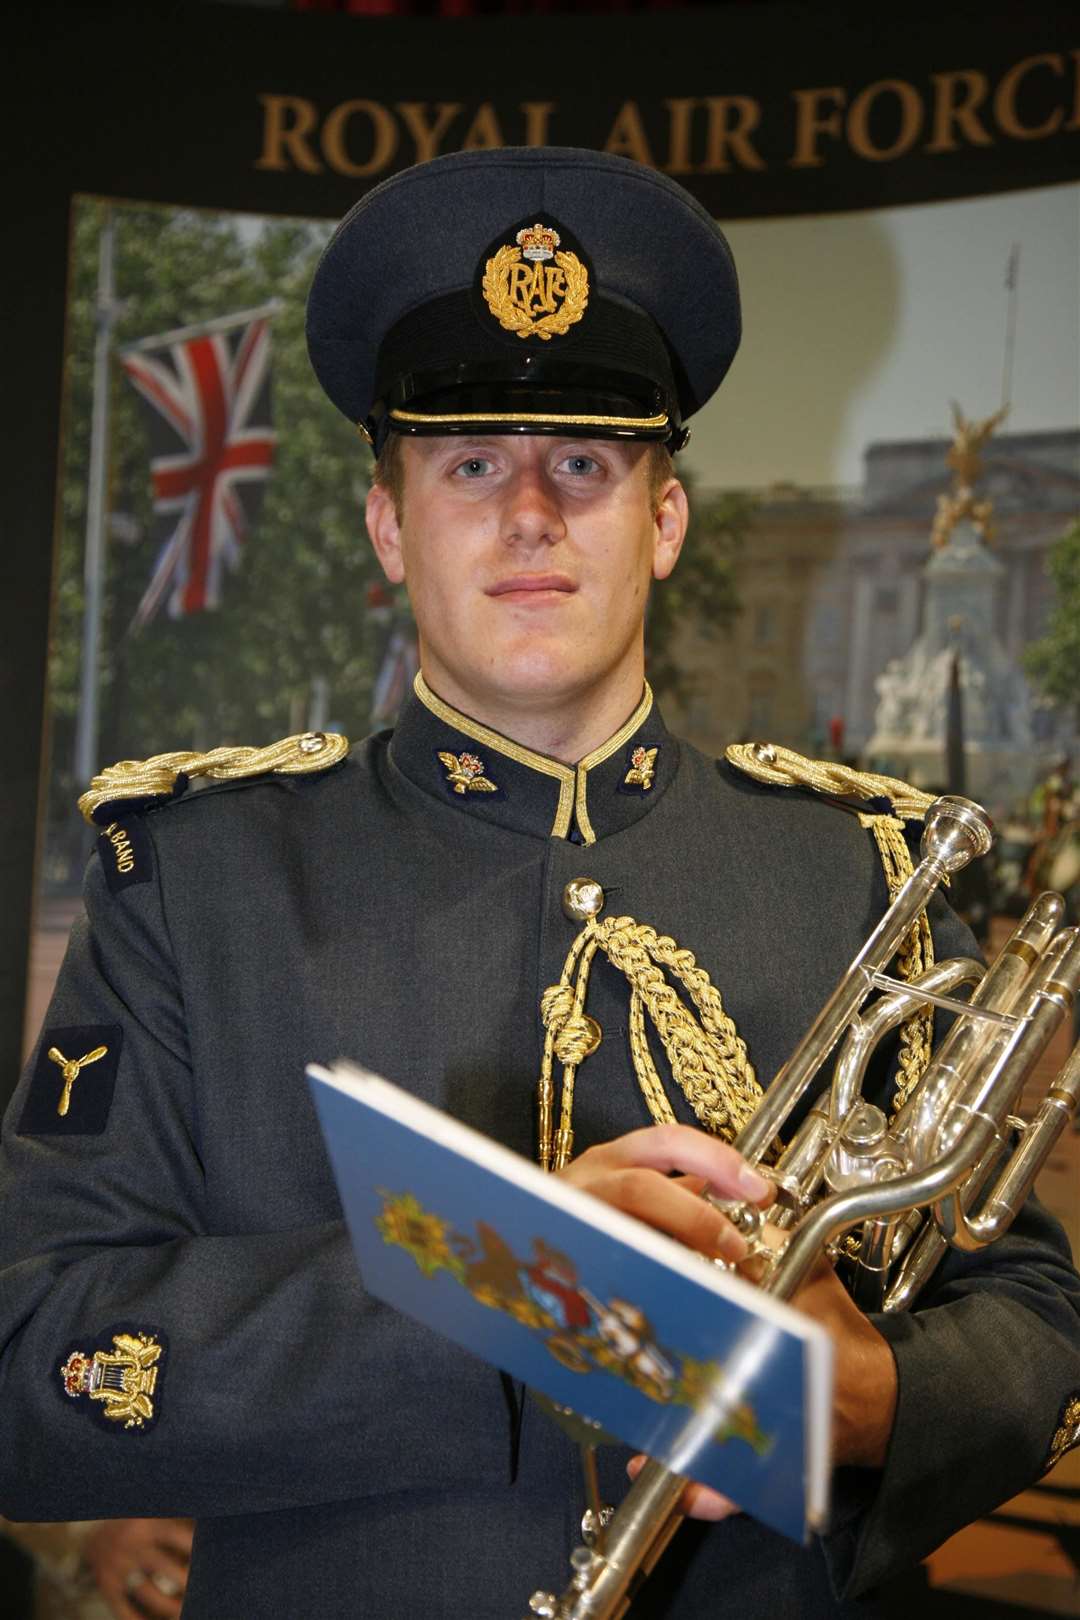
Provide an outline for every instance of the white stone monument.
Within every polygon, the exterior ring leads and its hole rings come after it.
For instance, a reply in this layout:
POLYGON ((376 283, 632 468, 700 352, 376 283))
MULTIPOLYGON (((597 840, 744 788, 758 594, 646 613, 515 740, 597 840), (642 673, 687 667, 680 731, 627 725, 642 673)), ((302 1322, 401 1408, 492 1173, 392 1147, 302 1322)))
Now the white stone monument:
POLYGON ((1012 663, 995 633, 995 602, 1005 570, 985 544, 991 532, 991 503, 974 499, 973 484, 981 468, 977 452, 1003 414, 981 423, 967 422, 954 405, 957 437, 948 458, 957 475, 952 493, 940 498, 931 554, 923 570, 924 596, 921 631, 905 657, 893 660, 875 682, 878 695, 874 731, 866 750, 867 765, 932 790, 948 786, 947 735, 953 667, 957 666, 963 733, 966 793, 1000 816, 1026 795, 1046 762, 1032 735, 1032 696, 1022 672, 1012 663))

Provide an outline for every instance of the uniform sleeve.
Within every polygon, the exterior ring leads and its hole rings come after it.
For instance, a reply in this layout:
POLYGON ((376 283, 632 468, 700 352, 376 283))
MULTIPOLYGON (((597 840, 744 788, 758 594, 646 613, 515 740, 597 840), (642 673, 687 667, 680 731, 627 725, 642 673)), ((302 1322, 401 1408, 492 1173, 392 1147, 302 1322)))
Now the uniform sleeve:
POLYGON ((86 885, 86 917, 74 930, 40 1042, 5 1120, 0 1173, 0 1512, 19 1520, 232 1514, 345 1499, 390 1489, 451 1486, 460 1478, 508 1477, 506 1426, 477 1420, 477 1413, 504 1413, 495 1373, 364 1294, 341 1220, 222 1236, 207 1229, 198 1119, 189 1064, 185 1008, 156 881, 110 894, 94 857, 86 885), (67 1114, 57 1112, 68 1075, 61 1060, 85 1059, 70 1087, 67 1114), (448 1379, 461 1397, 445 1402, 448 1379))
MULTIPOLYGON (((890 1344, 898 1370, 898 1407, 886 1463, 881 1473, 846 1468, 836 1473, 834 1534, 825 1543, 834 1588, 846 1599, 916 1564, 951 1535, 1032 1484, 1045 1470, 1070 1405, 1080 1394, 1080 1286, 1062 1227, 1033 1196, 1004 1237, 974 1255, 950 1251, 911 1311, 871 1318, 890 1344)), ((934 907, 936 957, 975 954, 969 934, 945 906, 934 907)))

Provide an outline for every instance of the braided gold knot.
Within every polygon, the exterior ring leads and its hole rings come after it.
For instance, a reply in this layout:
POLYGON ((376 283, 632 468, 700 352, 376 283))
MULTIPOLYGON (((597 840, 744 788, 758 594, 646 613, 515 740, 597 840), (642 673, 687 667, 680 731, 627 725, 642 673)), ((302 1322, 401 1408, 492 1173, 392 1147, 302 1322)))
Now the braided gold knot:
POLYGON ((599 1046, 601 1038, 601 1028, 594 1019, 584 1014, 571 1014, 555 1032, 554 1043, 554 1052, 560 1063, 577 1066, 599 1046))
POLYGON ((603 1033, 596 1020, 582 1011, 575 991, 570 984, 560 982, 544 991, 541 1000, 541 1018, 548 1033, 548 1044, 560 1063, 575 1068, 599 1046, 603 1033))
POLYGON ((630 990, 629 1033, 632 1064, 651 1116, 656 1123, 672 1123, 676 1117, 649 1049, 646 1019, 665 1050, 673 1077, 703 1125, 730 1141, 752 1114, 762 1094, 744 1045, 722 1004, 719 992, 691 953, 673 940, 626 915, 588 921, 571 946, 559 982, 543 992, 540 1011, 546 1033, 539 1088, 539 1158, 543 1168, 562 1168, 573 1150, 572 1113, 576 1069, 600 1042, 600 1028, 584 1010, 590 966, 598 949, 626 979, 630 990), (555 1126, 554 1061, 563 1065, 558 1130, 555 1126))
POLYGON ((541 1018, 546 1029, 560 1030, 573 1013, 574 993, 570 985, 561 983, 549 987, 543 992, 541 1000, 541 1018))

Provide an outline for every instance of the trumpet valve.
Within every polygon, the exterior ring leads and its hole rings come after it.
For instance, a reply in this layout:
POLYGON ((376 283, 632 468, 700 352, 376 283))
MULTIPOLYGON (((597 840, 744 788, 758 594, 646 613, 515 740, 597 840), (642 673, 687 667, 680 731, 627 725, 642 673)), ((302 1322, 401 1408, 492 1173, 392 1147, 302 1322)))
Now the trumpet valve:
POLYGON ((836 1191, 891 1179, 908 1169, 907 1155, 890 1131, 883 1111, 873 1104, 860 1100, 850 1111, 825 1165, 825 1179, 829 1187, 836 1191))
POLYGON ((702 1195, 712 1207, 725 1216, 740 1234, 749 1241, 758 1238, 766 1218, 764 1212, 757 1206, 746 1201, 722 1198, 706 1192, 702 1195))
POLYGON ((604 1533, 613 1516, 614 1510, 611 1505, 603 1505, 597 1514, 591 1507, 585 1510, 581 1522, 581 1532, 583 1541, 586 1547, 592 1549, 601 1547, 604 1533))

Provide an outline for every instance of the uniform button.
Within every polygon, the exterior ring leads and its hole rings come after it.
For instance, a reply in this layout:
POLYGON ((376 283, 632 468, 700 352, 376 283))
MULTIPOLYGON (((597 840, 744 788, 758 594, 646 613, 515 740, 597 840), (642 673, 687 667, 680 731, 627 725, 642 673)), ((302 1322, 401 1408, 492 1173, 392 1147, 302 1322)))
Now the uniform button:
POLYGON ((324 734, 320 732, 310 732, 300 737, 298 745, 301 752, 307 754, 315 754, 324 750, 327 744, 327 740, 324 734))
POLYGON ((603 908, 605 897, 602 885, 595 880, 587 878, 576 878, 569 881, 563 891, 562 904, 564 913, 570 920, 583 923, 598 915, 603 908))
POLYGON ((752 752, 756 760, 763 764, 774 764, 777 757, 775 747, 769 743, 757 743, 752 746, 752 752))

